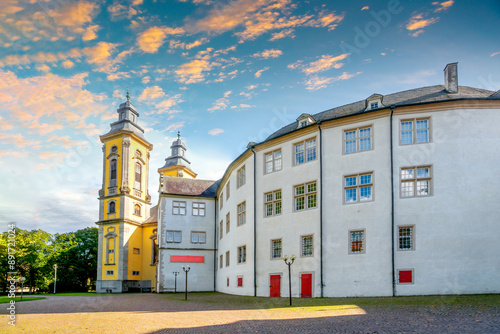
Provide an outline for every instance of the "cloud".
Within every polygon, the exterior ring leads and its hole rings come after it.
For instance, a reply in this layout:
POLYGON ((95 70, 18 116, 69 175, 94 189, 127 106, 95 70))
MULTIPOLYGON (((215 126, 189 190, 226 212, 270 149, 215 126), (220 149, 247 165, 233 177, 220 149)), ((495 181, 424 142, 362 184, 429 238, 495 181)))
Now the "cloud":
POLYGON ((439 18, 434 18, 424 19, 424 14, 420 13, 421 14, 416 14, 411 17, 407 25, 406 26, 407 30, 414 31, 412 30, 422 29, 426 27, 439 21, 439 18))
POLYGON ((262 69, 257 71, 257 73, 256 71, 254 75, 255 77, 256 78, 260 78, 263 72, 269 70, 269 67, 266 67, 262 69))
POLYGON ((64 60, 66 61, 62 62, 62 66, 65 68, 72 68, 74 66, 74 62, 73 62, 70 60, 64 60))
POLYGON ((138 98, 138 100, 143 101, 147 101, 157 99, 161 97, 165 96, 165 94, 161 87, 157 86, 152 86, 154 87, 149 87, 145 88, 138 98))
POLYGON ((329 85, 337 81, 350 79, 351 78, 361 73, 362 72, 358 72, 354 74, 350 74, 345 72, 341 75, 336 77, 325 77, 313 76, 308 79, 305 81, 306 89, 311 90, 309 91, 325 88, 329 85))
POLYGON ((293 38, 295 37, 294 33, 294 29, 286 29, 279 32, 273 33, 270 39, 268 40, 272 41, 280 39, 287 37, 293 38))
POLYGON ((3 144, 8 145, 12 144, 20 148, 24 148, 28 146, 38 146, 42 142, 35 140, 26 140, 24 136, 22 134, 18 133, 16 134, 0 133, 0 140, 3 144))
POLYGON ((43 72, 47 73, 50 72, 50 67, 45 64, 38 64, 36 67, 37 70, 43 72))
POLYGON ((96 14, 99 8, 98 4, 92 2, 84 1, 76 1, 78 2, 68 3, 62 6, 60 10, 50 10, 49 14, 54 20, 57 25, 62 26, 73 27, 78 28, 92 21, 93 18, 96 14))
POLYGON ((212 68, 214 64, 206 60, 199 60, 197 59, 190 62, 184 64, 179 67, 175 72, 177 77, 177 81, 184 84, 188 84, 201 82, 205 80, 205 76, 204 72, 208 71, 212 68))
POLYGON ((338 69, 345 65, 341 61, 347 58, 351 54, 342 54, 337 56, 326 55, 322 55, 320 59, 316 61, 311 62, 307 65, 303 64, 301 60, 297 61, 296 63, 290 64, 287 67, 291 69, 299 69, 307 75, 316 74, 314 73, 323 72, 329 70, 333 68, 338 69))
POLYGON ((96 32, 100 29, 99 25, 91 25, 86 28, 82 38, 83 41, 88 41, 93 40, 97 38, 97 36, 96 32))
POLYGON ((214 136, 224 133, 224 130, 219 128, 214 128, 216 129, 213 129, 209 131, 208 130, 208 134, 214 136))
POLYGON ((228 98, 232 91, 228 91, 224 93, 224 97, 222 98, 217 99, 213 104, 212 107, 208 108, 207 111, 209 111, 211 113, 217 110, 223 110, 227 108, 229 103, 229 99, 228 98))
POLYGON ((498 52, 496 52, 490 55, 490 57, 493 57, 497 55, 500 55, 500 51, 498 52))
POLYGON ((361 10, 363 11, 364 10, 369 10, 369 6, 364 6, 364 8, 363 6, 361 10))
POLYGON ((175 35, 184 33, 184 28, 173 28, 153 26, 144 31, 138 35, 137 40, 137 44, 143 52, 152 53, 156 53, 161 46, 163 45, 165 40, 168 35, 175 35))
POLYGON ((176 40, 170 40, 169 45, 170 49, 183 49, 188 50, 206 43, 209 41, 208 38, 203 37, 191 43, 187 43, 176 40))
POLYGON ((156 111, 157 114, 161 114, 165 113, 170 114, 178 113, 181 111, 171 108, 173 107, 180 103, 184 102, 185 101, 181 99, 181 94, 177 94, 175 95, 170 97, 164 100, 163 100, 155 105, 156 111))
POLYGON ((268 49, 270 50, 265 50, 261 52, 256 53, 251 57, 257 58, 257 57, 266 59, 271 58, 276 58, 282 55, 284 53, 280 50, 274 49, 268 49))
POLYGON ((46 140, 48 144, 49 143, 55 142, 54 145, 63 146, 61 147, 69 148, 77 145, 81 145, 83 143, 80 141, 75 141, 71 139, 70 139, 69 135, 63 136, 58 136, 54 134, 50 138, 46 140))
POLYGON ((185 122, 183 121, 181 122, 177 122, 172 124, 167 127, 164 131, 175 132, 177 130, 181 129, 184 125, 185 122))
POLYGON ((452 0, 448 0, 450 1, 438 2, 433 2, 432 4, 437 6, 439 7, 435 9, 434 12, 439 12, 448 10, 454 3, 454 1, 452 0))

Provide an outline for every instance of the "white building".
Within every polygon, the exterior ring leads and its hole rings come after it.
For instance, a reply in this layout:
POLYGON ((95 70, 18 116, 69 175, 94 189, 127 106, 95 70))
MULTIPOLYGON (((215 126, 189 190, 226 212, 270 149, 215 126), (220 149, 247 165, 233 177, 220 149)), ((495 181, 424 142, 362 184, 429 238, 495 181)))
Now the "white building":
POLYGON ((383 96, 376 93, 364 100, 315 114, 304 114, 260 143, 250 143, 247 150, 229 165, 222 179, 216 182, 164 177, 160 195, 158 221, 159 261, 157 267, 157 291, 173 291, 173 271, 188 263, 191 267, 190 290, 205 290, 244 295, 269 296, 288 296, 288 268, 282 259, 284 255, 297 256, 291 268, 292 293, 294 297, 373 296, 479 293, 500 293, 500 243, 500 197, 498 173, 500 169, 500 93, 457 85, 457 63, 445 67, 445 84, 415 89, 383 96), (193 243, 193 232, 205 232, 205 244, 193 243), (194 203, 205 203, 205 216, 194 215, 194 203), (177 214, 183 208, 186 214, 177 214))

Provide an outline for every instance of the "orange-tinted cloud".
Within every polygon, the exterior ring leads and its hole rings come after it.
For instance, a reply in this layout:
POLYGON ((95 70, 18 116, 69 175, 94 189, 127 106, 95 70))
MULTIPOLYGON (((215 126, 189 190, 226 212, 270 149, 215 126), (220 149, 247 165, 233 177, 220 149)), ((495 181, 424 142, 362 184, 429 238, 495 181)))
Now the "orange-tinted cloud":
POLYGON ((261 52, 255 53, 252 57, 258 58, 262 58, 266 59, 271 58, 276 58, 282 55, 284 53, 280 50, 274 49, 268 49, 270 50, 265 50, 261 52))
POLYGON ((138 100, 143 101, 147 101, 156 99, 165 96, 165 94, 161 87, 157 86, 153 86, 153 87, 146 87, 138 98, 138 100))
POLYGON ((175 35, 184 33, 184 28, 175 28, 161 27, 153 26, 144 31, 138 35, 137 40, 137 44, 140 49, 144 52, 153 53, 157 52, 159 48, 163 45, 165 40, 168 35, 175 35))
POLYGON ((294 29, 286 29, 279 32, 273 33, 270 39, 268 40, 272 41, 280 39, 287 37, 293 38, 295 37, 294 33, 294 29))
POLYGON ((220 128, 216 128, 214 129, 210 130, 209 129, 208 134, 214 136, 224 133, 224 130, 220 128))
POLYGON ((262 69, 255 72, 254 76, 256 77, 254 78, 260 78, 263 72, 269 70, 269 67, 266 67, 262 69))
POLYGON ((93 40, 97 38, 97 31, 101 28, 97 25, 91 25, 86 28, 82 38, 83 41, 88 41, 93 40))
POLYGON ((350 74, 345 72, 341 75, 336 77, 325 77, 313 76, 308 79, 305 81, 306 89, 311 90, 317 90, 322 88, 326 88, 329 85, 337 81, 350 79, 351 78, 361 73, 362 72, 358 72, 354 74, 350 74))
POLYGON ((201 82, 205 80, 205 73, 211 69, 214 64, 206 60, 199 60, 197 59, 190 62, 186 63, 182 65, 175 71, 178 81, 185 84, 189 84, 194 83, 201 82))
POLYGON ((57 26, 64 26, 77 28, 82 26, 92 21, 92 20, 99 8, 99 5, 95 3, 87 1, 76 1, 78 2, 68 3, 57 9, 49 11, 49 16, 53 17, 53 18, 57 26))
POLYGON ((454 1, 452 0, 448 0, 450 1, 438 2, 433 2, 432 4, 437 6, 439 7, 435 9, 434 12, 439 12, 448 10, 454 3, 454 1))
POLYGON ((413 15, 410 19, 410 20, 406 26, 407 30, 414 31, 412 30, 422 29, 426 27, 439 21, 439 18, 431 18, 425 19, 423 13, 413 15))
POLYGON ((326 55, 322 55, 320 59, 316 61, 311 62, 306 65, 300 60, 292 64, 289 64, 287 67, 291 69, 299 69, 307 75, 309 75, 329 70, 333 68, 338 69, 345 65, 341 61, 347 58, 350 54, 343 54, 336 56, 326 55))

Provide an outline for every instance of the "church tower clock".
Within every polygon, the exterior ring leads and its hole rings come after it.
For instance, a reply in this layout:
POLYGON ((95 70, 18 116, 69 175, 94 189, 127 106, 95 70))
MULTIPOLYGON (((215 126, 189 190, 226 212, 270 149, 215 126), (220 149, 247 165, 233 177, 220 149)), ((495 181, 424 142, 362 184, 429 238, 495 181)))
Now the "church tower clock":
POLYGON ((97 292, 105 292, 109 291, 118 292, 127 291, 127 286, 133 286, 146 278, 148 270, 143 270, 143 264, 144 252, 151 251, 147 245, 143 246, 143 240, 148 239, 142 235, 153 231, 146 232, 142 223, 150 216, 151 197, 148 192, 148 180, 150 151, 154 148, 144 137, 144 131, 137 123, 139 114, 134 106, 129 101, 130 97, 127 91, 127 101, 121 104, 117 110, 118 120, 112 123, 110 131, 100 137, 103 147, 103 171, 102 188, 99 192, 99 241, 97 292))

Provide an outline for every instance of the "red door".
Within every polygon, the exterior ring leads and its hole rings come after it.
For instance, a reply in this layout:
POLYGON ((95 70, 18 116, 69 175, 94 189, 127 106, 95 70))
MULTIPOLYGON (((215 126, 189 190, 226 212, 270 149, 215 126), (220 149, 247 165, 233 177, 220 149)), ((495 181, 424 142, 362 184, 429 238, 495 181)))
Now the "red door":
POLYGON ((270 275, 270 297, 280 297, 281 279, 281 275, 270 275))
POLYGON ((304 298, 311 298, 312 296, 312 274, 302 274, 301 277, 301 297, 304 298))

